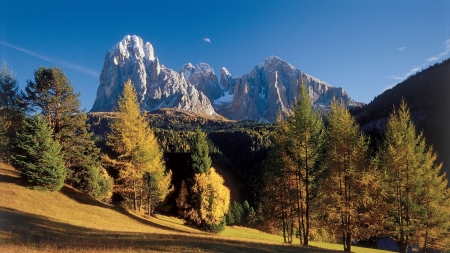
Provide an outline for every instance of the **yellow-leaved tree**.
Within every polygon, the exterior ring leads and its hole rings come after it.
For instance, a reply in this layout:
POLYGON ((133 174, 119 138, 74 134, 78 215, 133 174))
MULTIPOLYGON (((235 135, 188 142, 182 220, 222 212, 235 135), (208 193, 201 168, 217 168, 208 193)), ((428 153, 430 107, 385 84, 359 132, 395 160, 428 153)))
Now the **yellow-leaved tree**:
POLYGON ((192 192, 198 197, 199 203, 199 209, 196 211, 202 226, 207 227, 212 231, 222 230, 219 228, 215 228, 215 226, 220 227, 224 220, 224 215, 228 212, 230 201, 230 192, 228 188, 223 185, 224 181, 222 177, 211 167, 208 172, 195 174, 194 185, 192 188, 192 192))
POLYGON ((169 191, 170 180, 172 173, 166 171, 163 161, 163 154, 159 144, 145 117, 141 114, 136 92, 132 83, 129 79, 124 85, 123 94, 119 99, 115 117, 111 125, 111 132, 107 136, 107 144, 115 154, 114 158, 104 155, 103 159, 108 165, 116 168, 119 172, 119 177, 117 181, 123 195, 132 198, 134 211, 138 208, 137 198, 140 197, 139 210, 142 203, 143 192, 147 195, 148 209, 151 215, 153 207, 167 195, 169 191))

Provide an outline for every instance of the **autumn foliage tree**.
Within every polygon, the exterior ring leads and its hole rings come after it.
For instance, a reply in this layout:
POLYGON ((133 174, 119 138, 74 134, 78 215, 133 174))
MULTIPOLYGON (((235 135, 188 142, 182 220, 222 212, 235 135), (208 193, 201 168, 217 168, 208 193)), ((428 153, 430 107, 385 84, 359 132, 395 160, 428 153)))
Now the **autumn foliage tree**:
POLYGON ((293 184, 295 188, 296 209, 300 243, 307 247, 309 242, 311 222, 312 202, 317 195, 317 180, 320 176, 321 172, 321 168, 319 165, 324 141, 325 131, 323 122, 321 117, 316 111, 312 109, 310 99, 306 85, 302 82, 299 88, 299 98, 293 110, 293 115, 288 118, 286 131, 287 141, 285 151, 292 163, 291 171, 291 175, 295 176, 295 181, 293 184))
POLYGON ((197 173, 194 178, 194 184, 192 188, 192 192, 199 200, 199 205, 196 210, 198 217, 198 225, 206 229, 215 232, 222 230, 225 225, 225 220, 224 218, 228 211, 230 202, 230 192, 228 188, 223 185, 224 181, 222 177, 216 172, 214 168, 210 168, 208 172, 202 173, 197 173))
POLYGON ((287 131, 287 123, 282 121, 279 114, 277 118, 275 137, 273 145, 265 164, 264 170, 265 186, 263 192, 263 205, 265 216, 265 223, 266 228, 275 233, 280 229, 285 243, 292 243, 294 236, 294 230, 296 214, 296 190, 295 183, 297 182, 293 167, 294 165, 288 154, 286 149, 288 140, 287 131))
POLYGON ((401 253, 407 252, 408 245, 422 242, 426 249, 433 242, 437 241, 445 235, 449 234, 448 220, 440 220, 449 216, 448 192, 445 188, 446 183, 442 176, 438 176, 440 165, 435 164, 436 158, 431 148, 427 150, 425 140, 422 133, 417 134, 411 118, 409 109, 403 100, 398 110, 394 109, 389 118, 383 145, 380 150, 380 165, 384 175, 383 180, 386 193, 386 201, 389 207, 385 224, 392 236, 396 238, 399 243, 401 253))
POLYGON ((179 194, 176 201, 180 216, 185 219, 188 223, 205 230, 213 232, 217 232, 224 229, 226 224, 226 214, 228 213, 230 201, 230 192, 228 188, 223 185, 224 181, 222 177, 217 173, 215 169, 211 167, 211 159, 209 155, 209 150, 205 134, 201 130, 197 128, 191 140, 191 152, 189 162, 191 168, 191 172, 189 177, 183 180, 179 194))
POLYGON ((344 251, 351 251, 351 243, 353 239, 366 238, 377 235, 379 227, 379 220, 372 221, 372 218, 379 217, 377 214, 379 210, 374 210, 377 199, 381 192, 381 187, 376 174, 376 167, 371 164, 368 155, 368 143, 365 137, 362 135, 358 125, 355 120, 348 111, 344 103, 333 98, 331 106, 331 111, 327 118, 328 122, 326 144, 326 152, 325 163, 328 170, 322 181, 322 201, 325 206, 326 219, 324 225, 328 226, 333 229, 337 236, 342 238, 344 247, 344 251), (374 233, 369 232, 365 233, 369 228, 374 230, 374 233))
POLYGON ((118 182, 121 188, 122 193, 127 197, 131 197, 134 211, 138 209, 138 198, 142 199, 142 191, 146 194, 150 212, 152 212, 155 205, 168 194, 171 175, 171 172, 166 172, 163 160, 163 154, 155 136, 149 125, 149 123, 141 113, 135 89, 130 80, 124 84, 123 94, 119 99, 115 117, 111 125, 111 131, 107 136, 107 145, 113 150, 115 157, 102 156, 106 165, 115 167, 119 172, 118 182))

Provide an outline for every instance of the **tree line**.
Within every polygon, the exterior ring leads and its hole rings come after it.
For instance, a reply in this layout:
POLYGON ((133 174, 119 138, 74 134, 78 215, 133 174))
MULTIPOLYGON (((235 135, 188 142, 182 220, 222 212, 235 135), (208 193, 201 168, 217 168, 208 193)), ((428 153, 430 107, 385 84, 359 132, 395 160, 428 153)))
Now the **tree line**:
POLYGON ((410 117, 410 111, 404 101, 391 112, 382 144, 375 152, 369 148, 369 139, 361 133, 359 126, 341 101, 334 99, 325 124, 320 116, 312 110, 306 86, 301 84, 300 97, 291 116, 284 121, 278 119, 274 146, 266 162, 264 199, 265 225, 281 230, 285 241, 291 243, 297 234, 300 244, 307 246, 310 238, 325 231, 343 243, 344 251, 350 252, 353 241, 373 237, 391 237, 398 242, 400 251, 405 253, 409 245, 418 245, 425 251, 430 248, 439 249, 448 249, 450 230, 450 192, 447 188, 447 180, 439 172, 442 165, 436 162, 437 157, 432 148, 426 146, 423 134, 417 134, 410 117))

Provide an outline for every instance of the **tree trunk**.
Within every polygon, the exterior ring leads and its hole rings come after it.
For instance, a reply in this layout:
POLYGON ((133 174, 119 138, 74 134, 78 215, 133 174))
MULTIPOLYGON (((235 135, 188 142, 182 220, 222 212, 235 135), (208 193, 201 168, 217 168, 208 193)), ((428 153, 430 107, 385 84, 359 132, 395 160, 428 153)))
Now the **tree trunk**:
POLYGON ((139 204, 138 209, 139 207, 139 214, 141 212, 142 200, 142 191, 140 191, 139 200, 139 204))
POLYGON ((149 195, 147 201, 148 199, 148 215, 151 216, 153 212, 152 213, 152 208, 150 196, 149 195))
POLYGON ((137 208, 137 203, 136 188, 136 184, 134 180, 133 181, 133 203, 134 209, 136 212, 137 208))
POLYGON ((344 251, 346 252, 350 252, 351 250, 351 233, 349 232, 345 233, 344 231, 343 235, 344 239, 343 237, 344 243, 344 251))

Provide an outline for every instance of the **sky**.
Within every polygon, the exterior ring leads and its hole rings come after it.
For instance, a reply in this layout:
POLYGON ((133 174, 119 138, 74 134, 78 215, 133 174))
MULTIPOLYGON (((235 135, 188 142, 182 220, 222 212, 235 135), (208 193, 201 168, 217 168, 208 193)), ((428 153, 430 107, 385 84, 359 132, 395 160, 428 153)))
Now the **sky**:
POLYGON ((0 61, 6 62, 23 89, 29 80, 34 80, 34 71, 41 67, 61 67, 76 91, 80 93, 82 107, 89 111, 94 103, 106 52, 127 35, 137 35, 153 45, 156 57, 167 67, 178 70, 188 62, 195 64, 205 62, 211 65, 220 79, 220 67, 226 67, 235 78, 250 72, 254 67, 270 56, 278 56, 295 67, 336 87, 342 87, 355 101, 367 103, 387 89, 402 81, 412 74, 450 57, 450 0, 422 1, 336 1, 289 1, 285 0, 213 1, 116 1, 0 0, 0 61))

